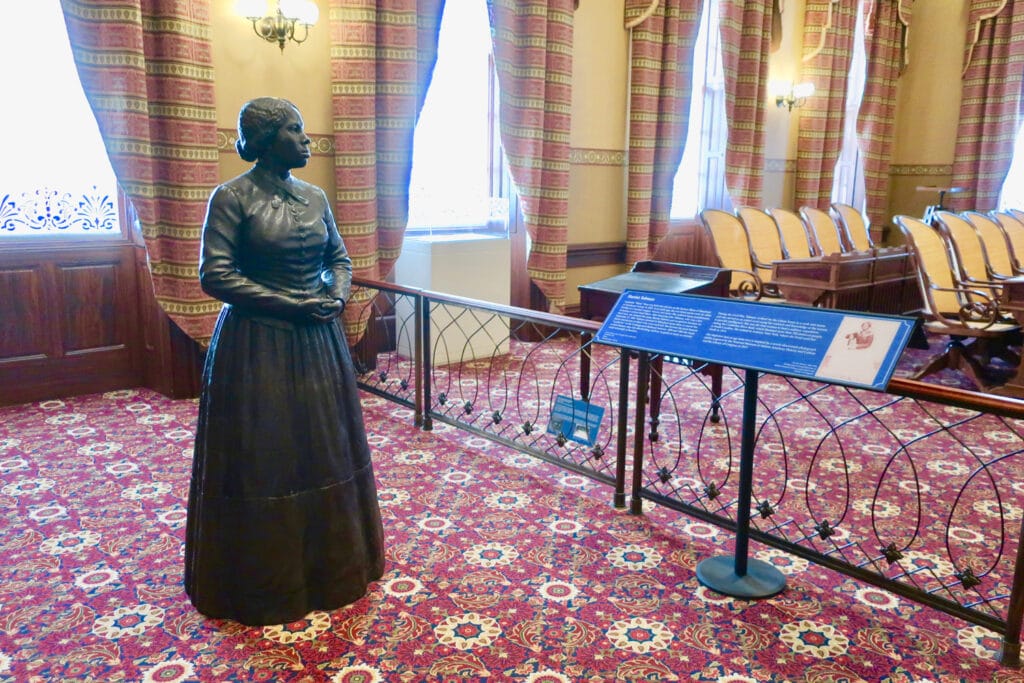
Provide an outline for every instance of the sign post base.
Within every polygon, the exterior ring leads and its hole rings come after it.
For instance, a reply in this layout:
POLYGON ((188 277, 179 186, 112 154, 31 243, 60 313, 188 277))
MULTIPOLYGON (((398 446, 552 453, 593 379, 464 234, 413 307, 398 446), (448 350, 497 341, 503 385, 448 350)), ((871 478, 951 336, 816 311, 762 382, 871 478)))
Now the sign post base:
POLYGON ((726 556, 715 556, 702 561, 696 567, 697 577, 701 584, 720 593, 734 597, 748 599, 769 597, 780 593, 786 586, 785 576, 771 564, 752 558, 747 559, 747 572, 742 576, 736 573, 736 558, 726 556))

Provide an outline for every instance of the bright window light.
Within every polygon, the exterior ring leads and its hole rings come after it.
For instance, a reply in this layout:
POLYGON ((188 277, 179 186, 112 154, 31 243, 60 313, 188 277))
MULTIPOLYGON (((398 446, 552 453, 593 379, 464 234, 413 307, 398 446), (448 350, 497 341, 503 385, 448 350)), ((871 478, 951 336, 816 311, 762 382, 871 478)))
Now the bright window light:
POLYGON ((670 217, 674 219, 693 218, 704 208, 732 209, 725 187, 724 158, 727 135, 727 126, 724 105, 724 80, 720 44, 719 14, 718 1, 705 3, 694 49, 691 100, 687 136, 682 159, 674 180, 670 217))
POLYGON ((492 130, 496 131, 497 121, 491 121, 492 102, 490 54, 491 38, 486 3, 461 1, 446 3, 441 25, 437 62, 423 108, 415 130, 411 179, 409 231, 483 230, 494 213, 500 211, 501 202, 491 196, 492 130))
POLYGON ((850 69, 848 74, 842 147, 834 171, 831 199, 854 207, 863 212, 866 205, 866 196, 864 172, 857 130, 857 122, 866 83, 866 73, 867 69, 864 24, 863 3, 858 3, 858 10, 850 69))
POLYGON ((1000 209, 1024 209, 1024 125, 1021 125, 1017 135, 1012 162, 1002 188, 999 204, 1000 209))
POLYGON ((0 169, 0 236, 58 236, 120 233, 116 215, 116 181, 95 120, 84 95, 73 60, 59 0, 10 3, 6 9, 11 25, 34 27, 32 31, 13 31, 0 45, 0 62, 10 65, 31 65, 31 68, 4 68, 0 74, 0 87, 8 96, 8 105, 1 110, 7 132, 0 140, 0 156, 5 162, 0 169))

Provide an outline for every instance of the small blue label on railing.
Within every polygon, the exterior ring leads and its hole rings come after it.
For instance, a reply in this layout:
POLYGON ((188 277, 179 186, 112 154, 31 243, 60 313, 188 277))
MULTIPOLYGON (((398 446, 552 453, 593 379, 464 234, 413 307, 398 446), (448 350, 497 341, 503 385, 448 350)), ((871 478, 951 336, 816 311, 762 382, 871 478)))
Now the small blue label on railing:
POLYGON ((560 434, 569 440, 592 447, 596 442, 601 420, 604 414, 604 408, 581 400, 575 400, 563 395, 557 395, 550 416, 546 432, 555 436, 560 434))

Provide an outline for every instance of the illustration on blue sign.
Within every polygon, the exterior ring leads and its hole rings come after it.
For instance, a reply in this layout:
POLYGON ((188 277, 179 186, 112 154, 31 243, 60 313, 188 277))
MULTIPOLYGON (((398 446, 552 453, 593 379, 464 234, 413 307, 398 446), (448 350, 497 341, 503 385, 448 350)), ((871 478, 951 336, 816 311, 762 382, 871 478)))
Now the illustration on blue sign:
POLYGON ((596 342, 658 353, 685 357, 737 367, 884 390, 917 322, 912 318, 780 304, 770 304, 707 296, 626 291, 620 297, 595 337, 596 342))
POLYGON ((551 416, 547 426, 547 433, 555 435, 562 434, 566 439, 592 447, 596 442, 601 420, 604 413, 604 407, 593 405, 585 401, 572 399, 568 396, 558 395, 552 407, 551 416))

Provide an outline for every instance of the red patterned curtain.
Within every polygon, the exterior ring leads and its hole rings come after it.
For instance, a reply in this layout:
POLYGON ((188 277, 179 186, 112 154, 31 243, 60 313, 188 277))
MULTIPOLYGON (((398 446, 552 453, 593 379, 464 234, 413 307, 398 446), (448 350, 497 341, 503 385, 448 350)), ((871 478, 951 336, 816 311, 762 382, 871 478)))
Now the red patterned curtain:
POLYGON ((531 244, 527 265, 529 276, 545 296, 553 313, 564 310, 567 260, 567 247, 571 92, 574 0, 487 0, 490 11, 494 50, 500 93, 500 129, 501 141, 520 200, 531 244))
POLYGON ((953 169, 953 185, 965 187, 965 192, 954 197, 957 208, 987 211, 996 208, 1000 190, 1011 163, 1016 136, 1024 116, 1024 0, 971 0, 967 46, 962 84, 961 114, 958 130, 953 169))
POLYGON ((202 293, 197 275, 200 234, 209 195, 219 181, 213 70, 210 45, 210 0, 61 0, 76 66, 120 186, 132 202, 142 226, 156 298, 168 315, 191 337, 203 343, 210 338, 221 304, 202 293))
MULTIPOLYGON (((407 224, 414 130, 436 62, 438 35, 445 0, 330 0, 330 13, 332 106, 335 136, 336 219, 353 262, 354 275, 374 279, 386 279, 401 251, 407 224)), ((356 289, 345 313, 346 329, 353 344, 363 335, 361 321, 371 292, 356 289)))
POLYGON ((876 227, 889 224, 888 201, 897 81, 906 62, 906 41, 913 0, 865 0, 865 44, 867 67, 865 89, 858 118, 858 135, 862 152, 866 197, 866 210, 870 223, 876 227))
POLYGON ((767 96, 768 59, 773 45, 773 30, 778 24, 778 0, 720 0, 722 58, 725 81, 726 113, 728 124, 728 141, 726 155, 726 183, 734 205, 758 206, 762 203, 765 124, 765 104, 767 96))
POLYGON ((849 0, 807 0, 805 7, 804 34, 804 53, 801 80, 812 82, 816 90, 800 109, 795 188, 795 198, 798 206, 812 206, 823 210, 828 208, 831 202, 835 166, 842 149, 844 127, 847 85, 852 57, 857 15, 857 3, 849 0))
POLYGON ((625 27, 630 30, 630 80, 626 260, 627 264, 646 259, 668 231, 674 178, 680 164, 685 145, 691 98, 693 54, 700 18, 700 4, 691 0, 636 0, 625 5, 625 27))

